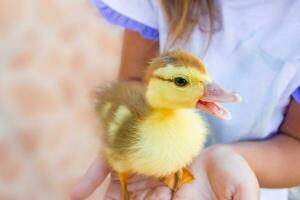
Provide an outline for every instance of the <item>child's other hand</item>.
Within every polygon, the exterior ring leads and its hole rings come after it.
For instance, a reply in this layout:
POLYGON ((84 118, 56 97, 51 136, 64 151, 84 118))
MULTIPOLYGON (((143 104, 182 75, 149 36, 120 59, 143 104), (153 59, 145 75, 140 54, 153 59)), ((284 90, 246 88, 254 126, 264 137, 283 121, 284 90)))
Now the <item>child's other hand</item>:
POLYGON ((222 145, 218 145, 209 148, 202 153, 194 162, 191 166, 192 173, 195 175, 196 179, 194 183, 188 185, 184 185, 173 197, 174 200, 194 200, 198 199, 209 200, 259 200, 259 186, 255 175, 245 160, 237 153, 233 151, 230 147, 226 147, 222 145))

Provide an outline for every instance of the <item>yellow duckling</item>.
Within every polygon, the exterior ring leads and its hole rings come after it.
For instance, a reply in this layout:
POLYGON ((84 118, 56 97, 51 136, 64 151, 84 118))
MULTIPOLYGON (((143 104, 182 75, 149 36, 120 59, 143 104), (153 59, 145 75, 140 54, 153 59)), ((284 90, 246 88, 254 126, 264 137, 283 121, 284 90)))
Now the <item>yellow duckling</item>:
POLYGON ((192 162, 193 158, 198 155, 203 146, 208 130, 205 122, 195 109, 200 109, 225 119, 229 118, 230 114, 220 105, 215 102, 232 102, 239 101, 239 96, 233 92, 226 91, 217 85, 211 82, 206 69, 200 59, 185 51, 178 50, 171 52, 165 53, 151 61, 145 76, 145 83, 141 83, 132 81, 127 81, 115 83, 108 88, 98 93, 97 96, 98 101, 96 109, 103 124, 104 131, 102 135, 104 144, 104 152, 108 163, 118 174, 120 179, 122 191, 122 200, 129 198, 126 188, 127 175, 133 173, 162 178, 169 187, 175 190, 183 184, 193 180, 193 177, 185 167, 192 162))

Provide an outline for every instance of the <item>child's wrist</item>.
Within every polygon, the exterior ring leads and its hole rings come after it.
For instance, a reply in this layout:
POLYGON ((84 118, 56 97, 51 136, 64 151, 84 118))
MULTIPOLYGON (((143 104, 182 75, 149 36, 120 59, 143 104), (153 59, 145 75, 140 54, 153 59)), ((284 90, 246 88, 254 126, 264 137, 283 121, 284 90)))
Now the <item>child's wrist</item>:
POLYGON ((203 152, 203 158, 206 163, 213 162, 213 161, 222 157, 233 157, 231 156, 239 157, 244 160, 248 163, 248 161, 246 160, 238 147, 239 146, 228 144, 217 144, 209 147, 203 152))

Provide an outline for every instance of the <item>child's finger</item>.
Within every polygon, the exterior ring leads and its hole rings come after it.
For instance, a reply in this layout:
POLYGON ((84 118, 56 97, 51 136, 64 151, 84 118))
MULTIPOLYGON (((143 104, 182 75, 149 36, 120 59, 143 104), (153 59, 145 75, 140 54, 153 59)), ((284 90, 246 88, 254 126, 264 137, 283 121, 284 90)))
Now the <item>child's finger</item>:
POLYGON ((104 200, 121 200, 121 193, 120 184, 118 180, 116 181, 111 181, 109 185, 106 193, 105 196, 104 200))
POLYGON ((132 175, 130 175, 128 179, 128 183, 131 184, 129 183, 133 183, 146 180, 150 178, 147 176, 134 174, 132 175))
POLYGON ((206 199, 210 199, 209 197, 205 197, 205 195, 202 195, 200 191, 199 192, 199 188, 195 188, 195 185, 193 184, 189 184, 191 185, 183 185, 174 195, 172 199, 173 200, 189 200, 206 199))
POLYGON ((159 186, 161 187, 157 187, 152 190, 145 198, 145 200, 171 200, 172 194, 170 189, 166 186, 159 186))
POLYGON ((127 185, 127 189, 131 192, 139 191, 140 190, 144 190, 150 188, 161 186, 162 186, 165 184, 160 181, 156 179, 152 178, 148 178, 148 179, 138 181, 131 183, 127 185))
POLYGON ((102 182, 106 177, 108 174, 109 170, 103 158, 99 156, 96 159, 93 163, 89 168, 86 173, 76 186, 74 188, 71 194, 71 199, 76 200, 81 200, 86 198, 95 191, 95 190, 102 182))
POLYGON ((259 200, 259 187, 254 186, 256 185, 251 185, 246 183, 238 187, 238 189, 234 195, 234 199, 245 200, 259 200))
POLYGON ((145 200, 146 196, 152 191, 149 189, 145 190, 143 190, 132 193, 132 199, 135 200, 145 200))

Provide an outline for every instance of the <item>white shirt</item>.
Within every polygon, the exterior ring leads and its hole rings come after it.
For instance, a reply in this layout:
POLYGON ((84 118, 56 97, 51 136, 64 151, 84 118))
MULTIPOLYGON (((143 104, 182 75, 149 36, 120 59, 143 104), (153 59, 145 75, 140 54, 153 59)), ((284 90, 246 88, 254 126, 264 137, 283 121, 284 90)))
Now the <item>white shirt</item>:
MULTIPOLYGON (((216 0, 219 16, 219 28, 213 35, 207 54, 203 55, 203 48, 206 44, 207 36, 196 27, 188 42, 185 46, 175 46, 188 50, 203 59, 212 79, 224 87, 238 92, 244 98, 240 104, 226 104, 233 117, 231 121, 223 121, 214 117, 207 115, 211 130, 210 142, 219 143, 227 143, 245 140, 259 140, 271 137, 276 133, 284 117, 284 112, 293 92, 300 86, 300 0, 251 0, 247 1, 235 0, 216 0)), ((168 26, 166 18, 158 0, 132 0, 128 1, 120 0, 94 0, 94 2, 108 20, 132 30, 139 31, 146 39, 159 39, 161 51, 167 49, 168 26)), ((261 189, 261 200, 287 200, 287 189, 261 189)))

